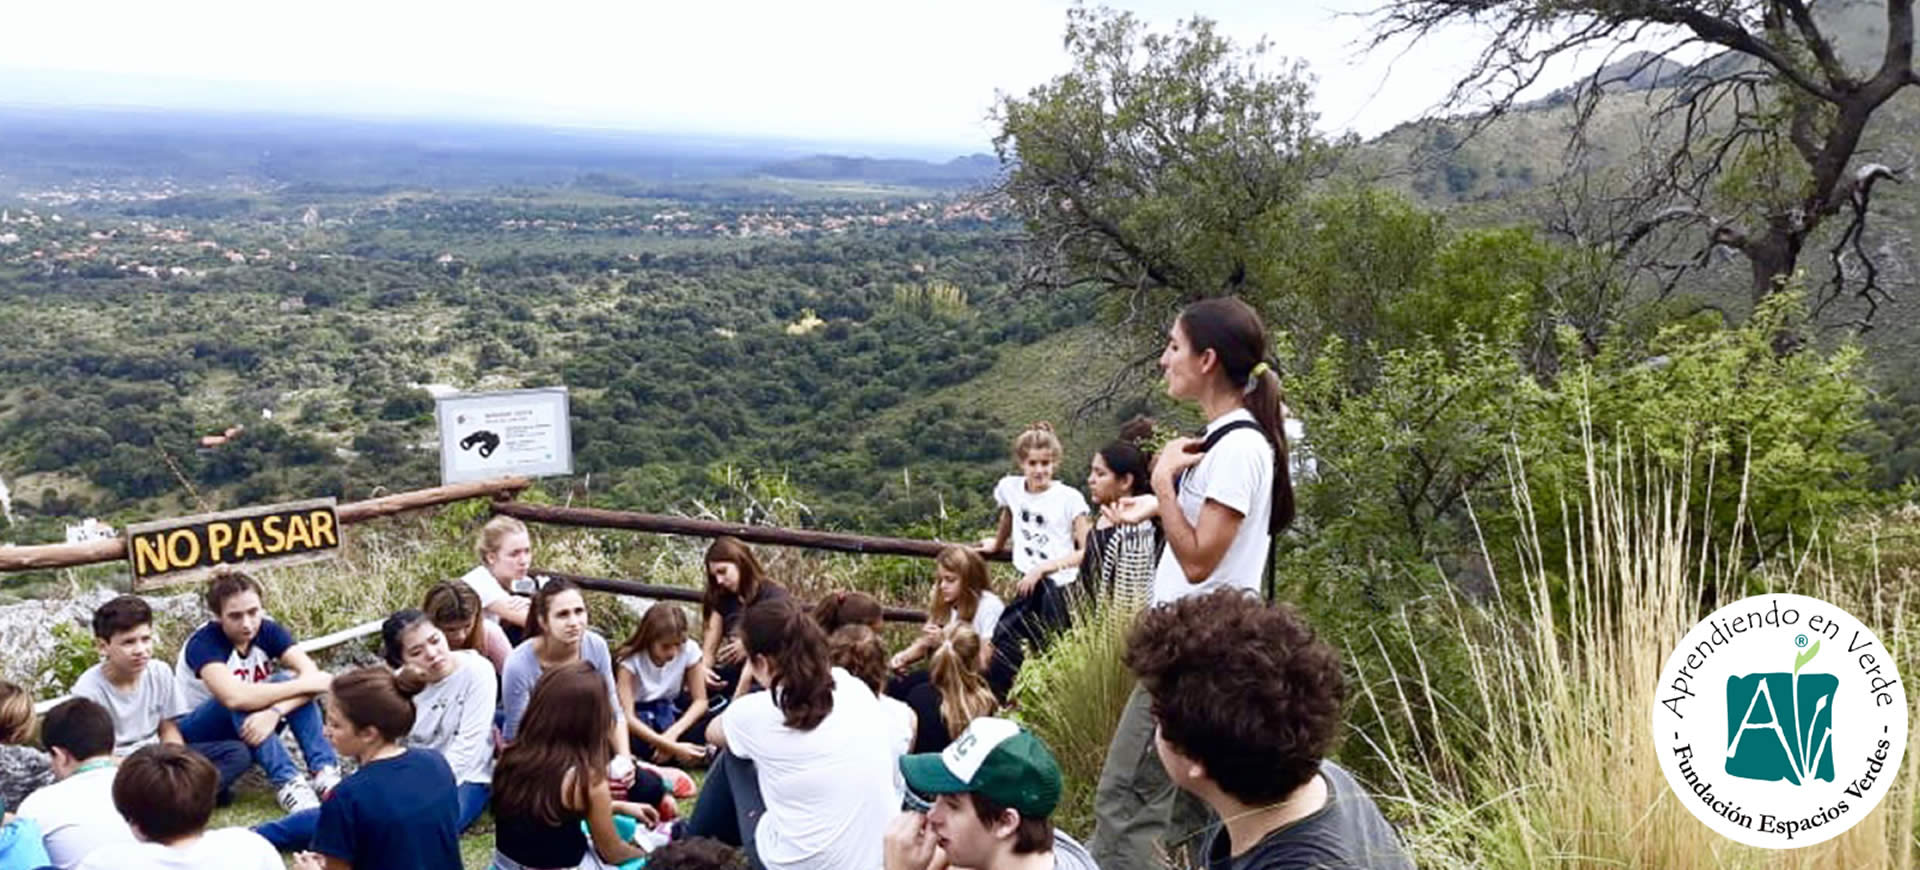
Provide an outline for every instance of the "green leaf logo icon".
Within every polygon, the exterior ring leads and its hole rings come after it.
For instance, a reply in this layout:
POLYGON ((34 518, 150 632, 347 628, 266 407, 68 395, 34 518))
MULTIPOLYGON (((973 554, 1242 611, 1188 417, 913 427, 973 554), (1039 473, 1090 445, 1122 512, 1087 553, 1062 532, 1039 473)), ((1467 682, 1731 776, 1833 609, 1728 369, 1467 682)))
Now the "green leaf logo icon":
POLYGON ((1796 674, 1809 662, 1816 656, 1820 649, 1820 643, 1816 640, 1808 649, 1796 656, 1793 672, 1796 674))

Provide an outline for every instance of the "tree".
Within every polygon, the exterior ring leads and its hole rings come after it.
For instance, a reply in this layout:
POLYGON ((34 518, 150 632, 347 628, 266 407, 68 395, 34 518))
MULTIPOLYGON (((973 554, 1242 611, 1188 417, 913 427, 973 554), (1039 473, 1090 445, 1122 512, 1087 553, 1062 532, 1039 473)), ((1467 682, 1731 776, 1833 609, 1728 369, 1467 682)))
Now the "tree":
POLYGON ((1507 111, 1555 58, 1597 46, 1619 52, 1652 36, 1671 36, 1667 49, 1637 55, 1591 74, 1579 90, 1581 127, 1611 86, 1654 78, 1670 86, 1655 119, 1675 137, 1634 196, 1639 212, 1614 244, 1623 256, 1661 227, 1702 227, 1695 263, 1717 248, 1737 252, 1748 265, 1754 302, 1786 289, 1813 234, 1838 217, 1847 221, 1827 252, 1834 272, 1816 309, 1841 297, 1849 286, 1863 307, 1854 325, 1865 330, 1887 296, 1862 238, 1875 185, 1902 172, 1877 162, 1855 163, 1865 130, 1877 111, 1901 90, 1920 81, 1913 67, 1913 0, 1885 0, 1886 36, 1869 69, 1856 69, 1846 57, 1828 3, 1817 17, 1808 0, 1389 0, 1377 13, 1374 47, 1400 39, 1458 38, 1457 25, 1490 26, 1494 34, 1447 99, 1448 108, 1482 107, 1478 128, 1507 111), (1697 65, 1677 64, 1675 55, 1702 46, 1719 49, 1717 57, 1697 65))
POLYGON ((996 108, 998 156, 1010 168, 1002 190, 1026 226, 1029 261, 1022 280, 1028 288, 1054 289, 1094 282, 1120 321, 1157 333, 1167 310, 1193 298, 1248 289, 1272 258, 1269 243, 1312 181, 1331 169, 1336 148, 1312 130, 1309 85, 1301 68, 1265 69, 1266 43, 1239 50, 1202 17, 1183 22, 1172 35, 1148 33, 1130 13, 1077 7, 1069 11, 1065 45, 1072 59, 1069 71, 1019 97, 1004 94, 996 108))

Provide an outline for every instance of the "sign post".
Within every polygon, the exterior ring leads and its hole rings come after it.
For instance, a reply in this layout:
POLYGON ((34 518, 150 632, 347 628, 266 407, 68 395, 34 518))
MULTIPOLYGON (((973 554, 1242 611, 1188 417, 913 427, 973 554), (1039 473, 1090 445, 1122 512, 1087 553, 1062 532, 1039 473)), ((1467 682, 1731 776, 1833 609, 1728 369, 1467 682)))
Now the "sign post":
POLYGON ((329 497, 128 525, 126 532, 128 557, 136 590, 200 579, 210 575, 217 565, 246 565, 252 567, 278 566, 333 558, 339 553, 340 526, 333 498, 329 497))
POLYGON ((448 395, 435 399, 440 441, 442 484, 449 484, 512 475, 534 477, 572 474, 572 463, 568 392, 565 387, 448 395))

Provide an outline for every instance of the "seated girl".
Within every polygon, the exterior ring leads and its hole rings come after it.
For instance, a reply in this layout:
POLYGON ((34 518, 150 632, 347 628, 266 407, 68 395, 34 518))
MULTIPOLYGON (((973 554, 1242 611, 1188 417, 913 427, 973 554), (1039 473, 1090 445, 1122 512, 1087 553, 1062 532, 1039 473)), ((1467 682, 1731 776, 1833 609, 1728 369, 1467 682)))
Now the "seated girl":
POLYGON ((928 680, 914 686, 908 694, 907 703, 917 717, 918 726, 912 751, 916 753, 940 752, 976 718, 993 714, 999 705, 983 674, 975 666, 983 646, 977 634, 967 624, 956 624, 943 629, 932 655, 928 680))
MULTIPOLYGON (((1006 605, 990 588, 986 562, 976 550, 950 545, 936 556, 935 580, 929 612, 929 619, 914 643, 894 656, 890 663, 896 673, 904 675, 912 664, 926 658, 941 641, 946 628, 959 624, 968 624, 982 641, 982 650, 975 667, 984 671, 988 665, 989 644, 1006 605)), ((909 677, 905 682, 897 682, 888 692, 896 697, 904 697, 914 686, 924 682, 924 677, 909 677)))
POLYGON ((663 600, 650 606, 631 637, 616 651, 618 699, 622 710, 627 712, 628 740, 635 755, 650 757, 657 763, 704 763, 708 755, 700 729, 709 707, 705 664, 700 646, 689 636, 689 620, 683 607, 663 600))
POLYGON ((659 822, 653 807, 615 799, 619 790, 608 774, 612 757, 609 748, 619 735, 601 675, 587 662, 575 661, 546 670, 533 690, 514 742, 504 751, 497 766, 492 805, 495 823, 494 870, 583 867, 590 841, 598 860, 615 865, 643 856, 644 850, 618 835, 614 814, 630 816, 648 828, 659 822))
POLYGON ((310 851, 295 855, 294 870, 460 868, 458 816, 460 810, 454 774, 444 757, 430 749, 408 749, 403 742, 413 727, 416 712, 409 697, 423 687, 417 679, 399 678, 386 667, 371 666, 334 678, 325 715, 325 732, 339 754, 358 762, 359 768, 336 787, 321 807, 310 851))
POLYGON ((899 757, 907 753, 913 745, 917 727, 916 713, 906 704, 883 693, 888 674, 886 650, 878 634, 865 624, 842 625, 830 634, 828 640, 830 660, 834 666, 845 670, 866 685, 875 693, 890 727, 889 754, 894 760, 894 786, 899 796, 904 797, 905 785, 897 764, 899 757))
POLYGON ((420 608, 443 634, 450 649, 474 651, 484 656, 494 669, 497 678, 504 671, 512 646, 502 628, 494 621, 486 618, 478 596, 467 584, 457 581, 443 581, 428 589, 420 608))
MULTIPOLYGON (((398 669, 396 686, 413 693, 414 718, 404 744, 411 749, 429 749, 441 754, 452 771, 457 785, 457 830, 464 832, 487 805, 493 766, 492 721, 498 689, 491 665, 476 652, 449 650, 443 633, 419 611, 409 609, 391 615, 382 626, 383 652, 389 665, 398 669)), ((281 851, 310 848, 321 812, 310 808, 261 825, 255 830, 281 851)))
POLYGON ((707 663, 708 688, 724 696, 733 695, 741 686, 741 674, 746 657, 739 636, 739 626, 745 610, 755 603, 787 598, 787 589, 768 579, 755 554, 745 543, 734 537, 724 536, 715 539, 706 552, 704 562, 707 580, 702 602, 702 660, 707 663))
POLYGON ((814 607, 813 616, 826 634, 830 637, 841 627, 849 625, 863 625, 879 633, 883 626, 884 609, 878 600, 863 591, 836 591, 822 598, 814 607))
POLYGON ((746 846, 750 859, 768 870, 812 870, 816 868, 874 868, 882 865, 881 846, 886 827, 896 809, 890 754, 874 750, 889 743, 890 725, 871 689, 829 662, 826 640, 815 620, 788 599, 753 604, 742 620, 741 633, 751 670, 771 688, 736 699, 708 728, 708 740, 721 748, 685 832, 746 846))

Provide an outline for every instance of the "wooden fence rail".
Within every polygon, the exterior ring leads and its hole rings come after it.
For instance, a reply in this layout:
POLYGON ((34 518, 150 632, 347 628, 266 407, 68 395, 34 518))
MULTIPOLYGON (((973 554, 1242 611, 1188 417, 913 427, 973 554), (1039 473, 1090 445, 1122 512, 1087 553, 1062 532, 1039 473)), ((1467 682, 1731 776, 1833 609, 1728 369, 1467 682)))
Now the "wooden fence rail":
MULTIPOLYGON (((625 595, 683 602, 696 603, 702 601, 702 590, 679 586, 666 586, 627 580, 601 578, 547 571, 535 571, 539 575, 554 579, 565 579, 585 589, 625 595)), ((929 617, 925 611, 915 609, 886 606, 883 610, 883 620, 917 624, 926 622, 929 617)))
MULTIPOLYGON (((870 555, 893 555, 932 558, 954 542, 872 536, 849 533, 742 524, 636 512, 497 501, 492 504, 493 512, 532 522, 571 526, 625 529, 650 533, 702 537, 733 536, 750 543, 798 547, 870 555)), ((991 560, 1008 561, 1009 553, 1003 552, 986 557, 991 560)))

